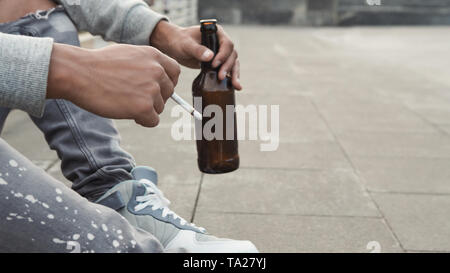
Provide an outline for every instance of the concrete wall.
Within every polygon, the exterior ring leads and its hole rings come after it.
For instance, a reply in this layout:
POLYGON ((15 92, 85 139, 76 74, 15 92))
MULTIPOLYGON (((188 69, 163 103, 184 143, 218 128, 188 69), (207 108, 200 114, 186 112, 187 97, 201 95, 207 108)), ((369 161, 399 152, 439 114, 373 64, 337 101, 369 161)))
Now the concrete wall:
POLYGON ((306 25, 334 25, 337 21, 336 14, 338 0, 213 0, 199 0, 199 18, 216 17, 223 23, 234 24, 246 23, 253 24, 283 24, 306 25))
POLYGON ((441 24, 446 25, 450 24, 450 0, 380 0, 376 1, 372 0, 339 0, 338 15, 340 25, 395 25, 399 24, 404 25, 437 25, 441 24), (378 1, 380 5, 376 5, 378 1), (370 3, 374 5, 366 4, 370 3))
POLYGON ((183 26, 187 26, 191 25, 198 24, 198 0, 149 0, 145 2, 150 4, 155 11, 165 14, 169 17, 171 21, 179 25, 183 26))
POLYGON ((331 25, 373 25, 406 24, 450 24, 450 0, 198 0, 199 6, 199 18, 205 18, 214 17, 219 19, 222 23, 235 24, 247 23, 252 24, 285 24, 314 26, 331 25))
POLYGON ((306 6, 307 0, 213 0, 199 0, 199 18, 209 18, 213 17, 219 19, 220 22, 225 23, 238 24, 243 23, 280 24, 288 24, 299 19, 299 23, 305 23, 306 6))

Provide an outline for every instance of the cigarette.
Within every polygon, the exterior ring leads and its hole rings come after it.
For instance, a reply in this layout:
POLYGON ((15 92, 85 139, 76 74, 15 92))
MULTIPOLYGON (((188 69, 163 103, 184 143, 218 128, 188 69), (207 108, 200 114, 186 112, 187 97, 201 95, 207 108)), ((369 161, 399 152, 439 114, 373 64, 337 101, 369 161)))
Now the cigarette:
POLYGON ((199 112, 195 110, 193 106, 192 106, 179 96, 178 94, 174 93, 173 93, 171 97, 172 99, 184 109, 188 112, 196 119, 201 121, 202 120, 202 116, 199 112))

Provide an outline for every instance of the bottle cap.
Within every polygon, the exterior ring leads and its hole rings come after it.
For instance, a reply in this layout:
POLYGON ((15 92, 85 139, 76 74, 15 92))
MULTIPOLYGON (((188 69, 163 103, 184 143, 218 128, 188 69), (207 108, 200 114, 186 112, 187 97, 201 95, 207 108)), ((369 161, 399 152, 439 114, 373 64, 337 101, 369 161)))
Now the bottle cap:
POLYGON ((217 31, 217 25, 216 27, 217 21, 216 19, 205 19, 200 21, 201 26, 201 30, 202 32, 207 31, 217 31))
POLYGON ((215 24, 217 23, 217 19, 202 19, 204 20, 200 20, 200 24, 215 24))

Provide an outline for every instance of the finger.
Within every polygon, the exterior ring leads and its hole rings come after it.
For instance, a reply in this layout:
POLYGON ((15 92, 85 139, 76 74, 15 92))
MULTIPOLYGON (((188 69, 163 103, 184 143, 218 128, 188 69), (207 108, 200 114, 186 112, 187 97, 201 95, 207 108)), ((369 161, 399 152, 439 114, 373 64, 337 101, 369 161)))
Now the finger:
POLYGON ((242 90, 243 88, 240 81, 240 64, 239 60, 236 60, 232 70, 232 83, 234 87, 238 90, 242 90))
POLYGON ((175 86, 177 85, 180 73, 181 73, 181 69, 179 64, 172 58, 166 55, 162 54, 161 53, 159 61, 160 63, 175 86))
POLYGON ((154 99, 153 106, 154 109, 158 115, 162 113, 164 110, 165 102, 162 97, 160 93, 153 98, 154 99))
POLYGON ((206 47, 197 43, 195 40, 191 40, 185 44, 185 48, 184 49, 187 55, 191 56, 200 62, 207 62, 211 61, 214 56, 214 52, 206 47))
POLYGON ((214 59, 212 63, 213 67, 217 67, 224 63, 234 51, 234 45, 231 40, 221 27, 219 27, 219 29, 217 33, 220 44, 220 48, 219 51, 214 59))
POLYGON ((153 108, 148 114, 145 114, 135 119, 135 122, 145 127, 156 127, 159 123, 160 119, 159 116, 153 108))
POLYGON ((219 78, 220 80, 224 80, 226 78, 227 74, 230 74, 233 67, 234 66, 238 56, 236 51, 233 51, 232 53, 225 62, 222 66, 219 72, 219 78))
POLYGON ((164 103, 171 97, 174 92, 174 84, 168 75, 164 75, 160 82, 160 91, 161 97, 164 103))

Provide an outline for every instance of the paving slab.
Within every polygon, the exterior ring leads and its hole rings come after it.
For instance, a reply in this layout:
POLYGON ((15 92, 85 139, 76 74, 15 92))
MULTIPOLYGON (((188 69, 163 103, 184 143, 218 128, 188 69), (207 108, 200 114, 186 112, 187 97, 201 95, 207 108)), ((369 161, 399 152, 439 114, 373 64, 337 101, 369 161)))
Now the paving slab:
POLYGON ((9 134, 14 134, 17 130, 21 130, 23 125, 24 126, 26 127, 29 122, 30 118, 29 117, 25 112, 18 110, 12 110, 8 115, 1 134, 3 138, 9 134))
POLYGON ((31 121, 27 114, 22 111, 12 111, 6 121, 1 137, 19 152, 32 161, 42 162, 49 161, 51 162, 57 159, 56 152, 52 151, 48 146, 43 134, 31 121))
POLYGON ((69 180, 65 178, 61 171, 61 162, 59 161, 55 163, 48 169, 47 168, 47 173, 57 180, 61 182, 66 186, 70 188, 71 188, 72 184, 69 180))
POLYGON ((450 136, 450 124, 446 125, 448 124, 440 124, 436 126, 445 133, 450 136))
POLYGON ((225 175, 205 175, 202 184, 198 207, 197 211, 237 213, 261 213, 305 215, 375 216, 379 216, 377 209, 362 187, 355 174, 348 170, 321 171, 311 170, 293 171, 269 169, 242 169, 225 175))
POLYGON ((399 194, 386 194, 380 193, 378 194, 373 194, 375 200, 401 243, 406 250, 429 251, 450 251, 450 217, 450 195, 421 195, 399 194))
POLYGON ((162 127, 156 128, 142 128, 125 121, 121 121, 116 123, 121 133, 122 139, 122 147, 136 159, 137 164, 152 167, 158 172, 160 183, 172 182, 179 184, 199 184, 201 174, 198 169, 197 164, 197 155, 195 141, 176 141, 172 139, 170 132, 170 125, 163 128, 164 124, 161 124, 162 127))
POLYGON ((436 107, 436 105, 433 106, 435 107, 418 106, 418 105, 414 107, 411 107, 414 112, 421 116, 425 119, 434 124, 438 124, 440 125, 442 124, 448 126, 450 125, 450 110, 446 107, 436 107))
POLYGON ((361 177, 370 191, 387 192, 422 193, 441 194, 445 193, 450 194, 450 186, 449 182, 450 178, 450 159, 432 158, 398 157, 365 157, 353 156, 352 161, 358 170, 361 177))
POLYGON ((332 105, 334 106, 318 104, 318 107, 329 125, 335 132, 344 132, 348 130, 355 130, 367 132, 419 133, 438 133, 439 131, 432 125, 406 108, 399 105, 385 104, 380 103, 376 104, 348 104, 340 106, 332 105))
POLYGON ((336 132, 337 136, 345 150, 351 157, 356 156, 374 156, 397 157, 416 157, 439 158, 450 158, 450 138, 444 134, 418 133, 411 134, 403 133, 381 133, 354 131, 348 130, 344 132, 336 132))
MULTIPOLYGON (((272 106, 277 106, 279 110, 278 114, 279 120, 279 134, 280 142, 289 143, 319 141, 334 141, 334 137, 330 132, 325 122, 309 98, 304 96, 295 95, 280 96, 276 94, 269 94, 262 96, 254 92, 252 93, 246 90, 236 96, 238 104, 249 109, 254 108, 258 111, 263 111, 264 107, 267 107, 267 115, 258 115, 256 121, 258 126, 257 129, 261 128, 261 121, 267 121, 267 132, 272 133, 275 129, 270 125, 274 123, 272 117, 273 117, 272 106)), ((241 132, 248 139, 250 127, 249 124, 249 114, 246 114, 245 132, 241 132)), ((258 130, 258 139, 261 139, 261 134, 258 130)), ((244 113, 242 111, 238 111, 238 115, 244 113)))
POLYGON ((229 238, 251 240, 261 252, 338 252, 357 252, 366 253, 374 251, 373 246, 379 247, 379 252, 402 252, 401 248, 385 224, 382 219, 360 218, 318 217, 273 215, 208 213, 196 212, 196 223, 205 227, 210 233, 229 238))
POLYGON ((351 166, 338 144, 334 142, 320 142, 298 143, 285 143, 281 142, 277 150, 268 152, 264 151, 261 151, 261 144, 266 142, 239 143, 239 150, 241 163, 241 167, 271 168, 298 169, 338 169, 342 168, 350 170, 351 166))

